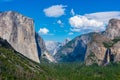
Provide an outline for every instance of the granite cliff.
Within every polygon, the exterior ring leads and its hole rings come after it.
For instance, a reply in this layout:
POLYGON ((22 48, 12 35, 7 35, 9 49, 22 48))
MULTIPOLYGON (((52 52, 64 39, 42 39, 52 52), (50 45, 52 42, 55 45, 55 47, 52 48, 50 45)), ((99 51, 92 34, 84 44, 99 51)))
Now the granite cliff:
POLYGON ((111 62, 120 62, 120 20, 116 19, 111 19, 108 24, 107 28, 102 34, 98 34, 94 35, 93 40, 88 44, 87 53, 86 51, 85 61, 86 65, 90 65, 94 63, 97 63, 99 65, 105 65, 111 62))
POLYGON ((100 32, 98 33, 94 32, 86 34, 84 34, 75 38, 69 42, 59 50, 58 51, 55 56, 55 59, 59 62, 73 62, 80 61, 85 62, 86 65, 90 65, 95 63, 96 64, 101 65, 105 65, 111 62, 120 62, 120 20, 116 19, 111 19, 108 24, 106 30, 104 32, 100 32))
POLYGON ((53 58, 50 54, 49 56, 49 53, 46 48, 44 40, 41 38, 39 34, 35 32, 34 27, 34 23, 32 19, 25 16, 23 16, 23 15, 13 11, 7 11, 9 12, 4 12, 0 13, 0 37, 8 41, 13 48, 20 53, 29 58, 33 60, 34 61, 39 62, 41 58, 43 58, 42 54, 43 55, 46 55, 46 58, 45 56, 43 57, 47 59, 51 62, 55 60, 53 58))
POLYGON ((44 61, 51 62, 56 62, 54 58, 53 57, 46 48, 46 46, 44 40, 43 41, 42 37, 40 37, 38 33, 35 33, 35 38, 37 46, 38 54, 40 60, 44 62, 44 61))
POLYGON ((105 65, 111 62, 119 62, 120 60, 120 20, 116 19, 111 19, 108 24, 107 28, 104 32, 98 33, 93 32, 79 36, 70 41, 66 44, 60 48, 54 56, 54 59, 51 55, 46 48, 44 40, 40 37, 38 33, 35 32, 34 28, 34 24, 33 20, 20 14, 16 12, 10 11, 6 12, 4 12, 0 13, 0 37, 4 39, 17 51, 30 59, 31 59, 34 61, 39 62, 39 60, 43 58, 46 59, 51 62, 73 62, 78 61, 85 62, 86 65, 90 65, 95 63, 99 65, 105 65))
POLYGON ((37 62, 39 62, 38 51, 36 46, 35 35, 34 24, 33 20, 20 14, 16 12, 10 11, 6 12, 4 12, 0 13, 0 37, 7 40, 15 50, 21 53, 25 56, 37 62))

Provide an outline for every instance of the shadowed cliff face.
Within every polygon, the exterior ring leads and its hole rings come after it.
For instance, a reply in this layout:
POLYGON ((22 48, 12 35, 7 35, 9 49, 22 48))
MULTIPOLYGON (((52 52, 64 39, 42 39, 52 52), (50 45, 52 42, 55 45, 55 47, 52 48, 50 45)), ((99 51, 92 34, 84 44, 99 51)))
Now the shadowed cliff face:
POLYGON ((46 47, 44 41, 39 35, 38 33, 35 33, 35 38, 37 46, 38 52, 39 57, 41 57, 41 55, 46 49, 46 47))
POLYGON ((8 48, 9 49, 14 50, 10 44, 5 40, 4 41, 1 37, 0 40, 0 47, 8 48))
POLYGON ((56 62, 50 53, 47 51, 44 40, 40 37, 38 33, 35 33, 35 34, 36 43, 38 52, 39 60, 40 58, 41 62, 46 62, 44 61, 49 62, 56 62))
POLYGON ((14 49, 22 54, 27 57, 37 62, 39 62, 39 59, 43 57, 41 56, 45 54, 46 55, 47 55, 46 59, 48 59, 49 61, 49 58, 52 63, 53 59, 51 55, 49 55, 48 50, 47 52, 46 47, 44 41, 39 35, 39 34, 35 32, 34 28, 34 24, 33 20, 20 14, 16 12, 10 11, 6 12, 0 13, 0 37, 7 40, 14 49))
POLYGON ((87 44, 91 41, 92 37, 92 35, 95 33, 90 33, 88 34, 87 34, 77 37, 69 42, 59 50, 58 51, 55 55, 56 56, 54 56, 57 61, 60 62, 71 62, 80 61, 84 61, 84 59, 87 47, 87 44))
POLYGON ((22 15, 18 13, 10 11, 6 12, 0 13, 0 37, 7 40, 15 50, 21 53, 25 56, 37 62, 39 62, 38 54, 36 44, 35 37, 35 33, 33 20, 22 15))

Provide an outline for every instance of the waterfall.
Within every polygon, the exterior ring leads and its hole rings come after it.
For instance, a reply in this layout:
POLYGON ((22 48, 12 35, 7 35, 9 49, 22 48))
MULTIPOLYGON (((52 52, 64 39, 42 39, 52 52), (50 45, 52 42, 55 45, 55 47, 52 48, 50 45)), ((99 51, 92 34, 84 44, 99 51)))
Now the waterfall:
POLYGON ((107 64, 114 61, 114 56, 111 52, 111 49, 109 48, 107 48, 103 62, 103 64, 107 64))

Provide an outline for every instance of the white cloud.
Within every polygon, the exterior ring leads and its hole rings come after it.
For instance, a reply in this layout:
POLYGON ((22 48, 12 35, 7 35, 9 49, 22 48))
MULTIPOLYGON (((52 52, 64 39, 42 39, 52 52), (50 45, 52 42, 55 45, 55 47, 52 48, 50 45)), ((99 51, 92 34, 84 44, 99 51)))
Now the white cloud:
POLYGON ((58 24, 59 24, 62 28, 64 24, 63 23, 61 20, 58 20, 57 23, 58 24))
POLYGON ((111 18, 116 18, 120 19, 120 12, 100 12, 96 13, 82 15, 76 15, 70 18, 69 21, 69 22, 71 26, 71 31, 78 32, 86 32, 84 31, 91 32, 96 31, 96 32, 105 30, 106 26, 108 22, 111 18))
POLYGON ((74 9, 71 9, 71 12, 70 12, 73 17, 75 14, 74 9))
POLYGON ((44 34, 44 35, 48 34, 49 30, 46 28, 40 28, 39 32, 40 34, 44 34))
POLYGON ((50 7, 43 10, 46 16, 51 17, 59 17, 65 14, 65 7, 66 7, 68 6, 60 5, 54 5, 50 7))
POLYGON ((120 19, 120 11, 113 11, 111 12, 101 12, 88 14, 83 15, 90 19, 93 19, 104 22, 106 25, 110 19, 115 18, 120 19))
POLYGON ((103 23, 99 21, 92 19, 88 19, 88 18, 84 16, 77 15, 75 16, 70 18, 69 21, 71 25, 72 26, 76 28, 85 27, 83 28, 94 27, 98 27, 103 26, 103 23))
POLYGON ((73 35, 74 33, 73 32, 69 32, 68 35, 73 35))

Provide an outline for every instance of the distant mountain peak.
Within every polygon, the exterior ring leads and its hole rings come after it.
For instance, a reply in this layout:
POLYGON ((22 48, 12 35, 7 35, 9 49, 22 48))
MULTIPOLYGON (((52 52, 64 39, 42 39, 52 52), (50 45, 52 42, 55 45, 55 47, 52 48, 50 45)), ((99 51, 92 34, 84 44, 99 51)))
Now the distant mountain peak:
POLYGON ((70 40, 71 39, 67 38, 62 42, 51 41, 47 41, 45 42, 47 50, 54 56, 60 48, 69 42, 70 40))
POLYGON ((85 62, 86 65, 90 65, 95 63, 99 65, 103 65, 107 64, 104 62, 108 62, 109 63, 111 61, 116 62, 120 62, 120 45, 119 47, 120 43, 120 20, 116 19, 111 19, 108 24, 107 27, 107 29, 103 32, 98 32, 100 33, 94 32, 86 34, 84 34, 73 39, 67 43, 67 44, 60 48, 54 56, 57 61, 60 62, 75 62, 77 61, 82 62, 80 61, 84 62, 85 62))

